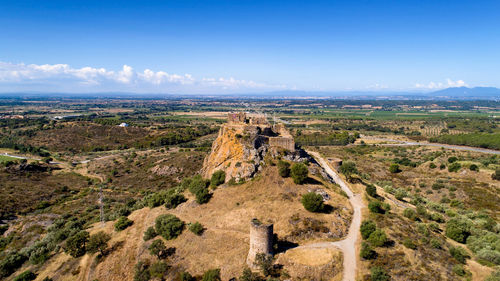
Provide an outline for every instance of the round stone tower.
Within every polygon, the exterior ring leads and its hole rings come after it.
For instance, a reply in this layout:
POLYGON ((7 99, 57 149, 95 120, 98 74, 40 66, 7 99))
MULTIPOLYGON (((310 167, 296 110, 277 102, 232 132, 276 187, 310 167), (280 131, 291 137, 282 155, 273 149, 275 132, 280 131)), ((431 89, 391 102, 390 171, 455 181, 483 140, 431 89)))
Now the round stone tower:
POLYGON ((247 263, 250 268, 255 268, 255 264, 254 266, 256 255, 259 253, 263 253, 267 255, 273 255, 273 224, 262 224, 258 219, 252 219, 250 225, 250 247, 249 252, 247 258, 247 263))

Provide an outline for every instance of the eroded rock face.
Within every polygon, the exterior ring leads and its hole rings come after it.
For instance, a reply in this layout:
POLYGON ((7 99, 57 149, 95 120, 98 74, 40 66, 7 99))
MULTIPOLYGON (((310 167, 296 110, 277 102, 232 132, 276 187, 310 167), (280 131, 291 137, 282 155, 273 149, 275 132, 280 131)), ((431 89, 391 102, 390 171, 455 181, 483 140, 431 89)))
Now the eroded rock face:
POLYGON ((265 141, 260 136, 260 127, 251 125, 237 125, 225 124, 220 129, 218 137, 213 143, 211 152, 204 162, 202 173, 204 177, 209 178, 216 170, 224 170, 226 173, 226 182, 233 178, 237 181, 242 178, 250 178, 257 172, 268 150, 268 146, 265 141))

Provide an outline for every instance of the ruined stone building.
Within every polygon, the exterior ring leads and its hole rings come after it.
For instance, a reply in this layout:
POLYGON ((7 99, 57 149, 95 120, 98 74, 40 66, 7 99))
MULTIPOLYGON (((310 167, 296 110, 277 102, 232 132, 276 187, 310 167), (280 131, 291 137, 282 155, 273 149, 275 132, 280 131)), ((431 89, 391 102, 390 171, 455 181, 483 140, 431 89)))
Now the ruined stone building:
POLYGON ((256 219, 252 219, 250 223, 250 247, 249 252, 247 258, 247 265, 252 268, 256 269, 255 263, 257 254, 262 253, 268 255, 273 255, 273 224, 264 224, 256 219))

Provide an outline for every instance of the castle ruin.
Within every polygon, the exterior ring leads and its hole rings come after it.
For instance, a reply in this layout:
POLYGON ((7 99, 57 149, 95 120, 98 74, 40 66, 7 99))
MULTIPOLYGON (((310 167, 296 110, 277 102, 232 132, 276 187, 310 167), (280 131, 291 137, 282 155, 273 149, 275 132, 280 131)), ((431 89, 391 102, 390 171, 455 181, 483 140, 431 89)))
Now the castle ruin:
POLYGON ((242 125, 255 127, 261 136, 260 141, 264 140, 265 143, 268 143, 271 148, 280 148, 294 152, 295 150, 295 143, 293 138, 284 125, 280 123, 278 124, 272 125, 268 122, 267 118, 263 115, 257 115, 247 116, 247 114, 243 112, 237 113, 228 113, 228 125, 244 126, 242 125))
POLYGON ((247 265, 251 268, 256 268, 255 263, 257 254, 262 253, 268 255, 273 255, 273 224, 262 224, 258 219, 252 219, 250 225, 250 247, 249 252, 247 258, 247 265))

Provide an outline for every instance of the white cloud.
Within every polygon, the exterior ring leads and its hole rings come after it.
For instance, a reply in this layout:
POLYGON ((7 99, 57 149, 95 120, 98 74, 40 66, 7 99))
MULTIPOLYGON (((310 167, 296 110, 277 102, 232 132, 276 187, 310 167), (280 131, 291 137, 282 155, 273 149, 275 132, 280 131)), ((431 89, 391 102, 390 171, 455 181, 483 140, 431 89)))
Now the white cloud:
POLYGON ((102 90, 113 90, 146 92, 150 91, 159 92, 192 93, 198 92, 203 93, 225 91, 277 90, 288 88, 284 85, 274 85, 246 80, 239 80, 232 77, 228 78, 208 78, 196 79, 190 74, 170 74, 164 71, 154 71, 146 68, 143 72, 138 72, 128 65, 124 65, 120 71, 109 70, 104 68, 96 68, 88 66, 80 68, 74 68, 66 64, 48 64, 40 65, 32 64, 0 62, 0 91, 14 87, 23 90, 39 90, 34 86, 49 85, 55 90, 64 90, 71 89, 72 91, 91 90, 97 91, 102 90), (33 85, 30 89, 29 85, 33 85))
POLYGON ((448 78, 445 83, 439 82, 430 82, 427 84, 423 84, 417 83, 415 84, 415 88, 424 89, 429 89, 434 90, 452 87, 466 87, 470 86, 465 82, 461 80, 454 81, 448 78))

